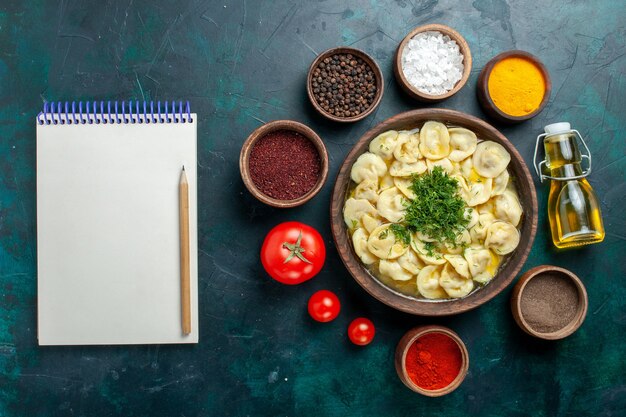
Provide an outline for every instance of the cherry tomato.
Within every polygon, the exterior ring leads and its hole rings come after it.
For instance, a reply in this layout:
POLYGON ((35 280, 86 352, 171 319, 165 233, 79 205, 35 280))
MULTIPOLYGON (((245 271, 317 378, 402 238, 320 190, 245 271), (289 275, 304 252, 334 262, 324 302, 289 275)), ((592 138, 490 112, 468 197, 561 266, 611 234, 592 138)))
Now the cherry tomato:
POLYGON ((362 346, 368 345, 373 339, 375 335, 375 327, 373 323, 368 318, 359 317, 351 322, 348 328, 348 335, 350 339, 354 344, 362 346))
POLYGON ((319 322, 328 322, 334 320, 339 315, 340 309, 340 302, 337 296, 333 292, 326 290, 321 290, 314 293, 310 298, 308 302, 308 312, 313 319, 319 322))
POLYGON ((261 261, 268 274, 274 279, 282 283, 292 285, 299 284, 312 278, 320 271, 324 263, 326 252, 323 238, 314 228, 302 223, 293 221, 279 224, 267 234, 261 249, 261 261))

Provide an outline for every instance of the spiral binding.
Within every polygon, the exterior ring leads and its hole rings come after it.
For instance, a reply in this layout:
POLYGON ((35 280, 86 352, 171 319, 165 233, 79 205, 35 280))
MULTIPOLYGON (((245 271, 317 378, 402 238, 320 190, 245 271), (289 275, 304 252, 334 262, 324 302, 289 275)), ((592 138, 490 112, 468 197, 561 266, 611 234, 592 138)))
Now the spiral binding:
POLYGON ((130 101, 103 101, 57 102, 44 102, 43 111, 38 114, 37 121, 39 125, 92 124, 106 124, 179 123, 193 123, 189 101, 186 101, 183 110, 183 101, 172 102, 165 101, 163 108, 161 101, 142 102, 129 100, 130 101))

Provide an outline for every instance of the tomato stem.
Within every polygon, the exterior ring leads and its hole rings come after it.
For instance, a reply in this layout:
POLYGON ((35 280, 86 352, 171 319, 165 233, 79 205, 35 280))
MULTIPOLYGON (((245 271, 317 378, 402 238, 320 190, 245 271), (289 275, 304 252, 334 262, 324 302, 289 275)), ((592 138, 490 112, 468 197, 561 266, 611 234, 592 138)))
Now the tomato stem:
POLYGON ((283 243, 283 247, 289 250, 290 254, 287 257, 282 263, 287 263, 295 257, 308 264, 312 264, 312 262, 307 259, 302 253, 306 251, 301 245, 302 236, 302 232, 300 229, 300 233, 296 242, 293 244, 286 242, 283 243))

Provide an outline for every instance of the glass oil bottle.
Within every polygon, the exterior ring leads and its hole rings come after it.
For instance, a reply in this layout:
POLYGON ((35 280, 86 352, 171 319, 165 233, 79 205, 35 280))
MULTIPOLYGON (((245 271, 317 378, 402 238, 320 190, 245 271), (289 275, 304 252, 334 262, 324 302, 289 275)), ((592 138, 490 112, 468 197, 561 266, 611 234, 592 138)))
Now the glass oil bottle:
POLYGON ((544 133, 538 136, 535 148, 534 167, 542 183, 545 178, 551 180, 548 202, 548 215, 553 243, 558 248, 568 248, 602 242, 605 236, 599 203, 593 190, 586 177, 591 171, 591 156, 589 150, 578 130, 572 130, 569 123, 556 123, 545 126, 544 133), (537 163, 539 143, 542 138, 546 159, 537 163), (587 153, 581 154, 578 146, 577 139, 582 143, 587 153), (582 162, 585 158, 588 167, 583 171, 582 162))

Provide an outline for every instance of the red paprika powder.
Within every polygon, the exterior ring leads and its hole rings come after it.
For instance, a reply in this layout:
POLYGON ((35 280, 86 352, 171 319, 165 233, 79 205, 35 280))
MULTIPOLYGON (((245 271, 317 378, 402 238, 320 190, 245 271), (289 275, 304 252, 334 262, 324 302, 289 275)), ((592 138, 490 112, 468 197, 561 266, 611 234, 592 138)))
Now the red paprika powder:
POLYGON ((461 370, 462 362, 462 356, 460 348, 455 341, 448 336, 442 333, 432 332, 419 337, 409 348, 406 355, 405 366, 407 373, 412 381, 418 386, 424 389, 431 390, 435 390, 447 387, 457 376, 461 370))

